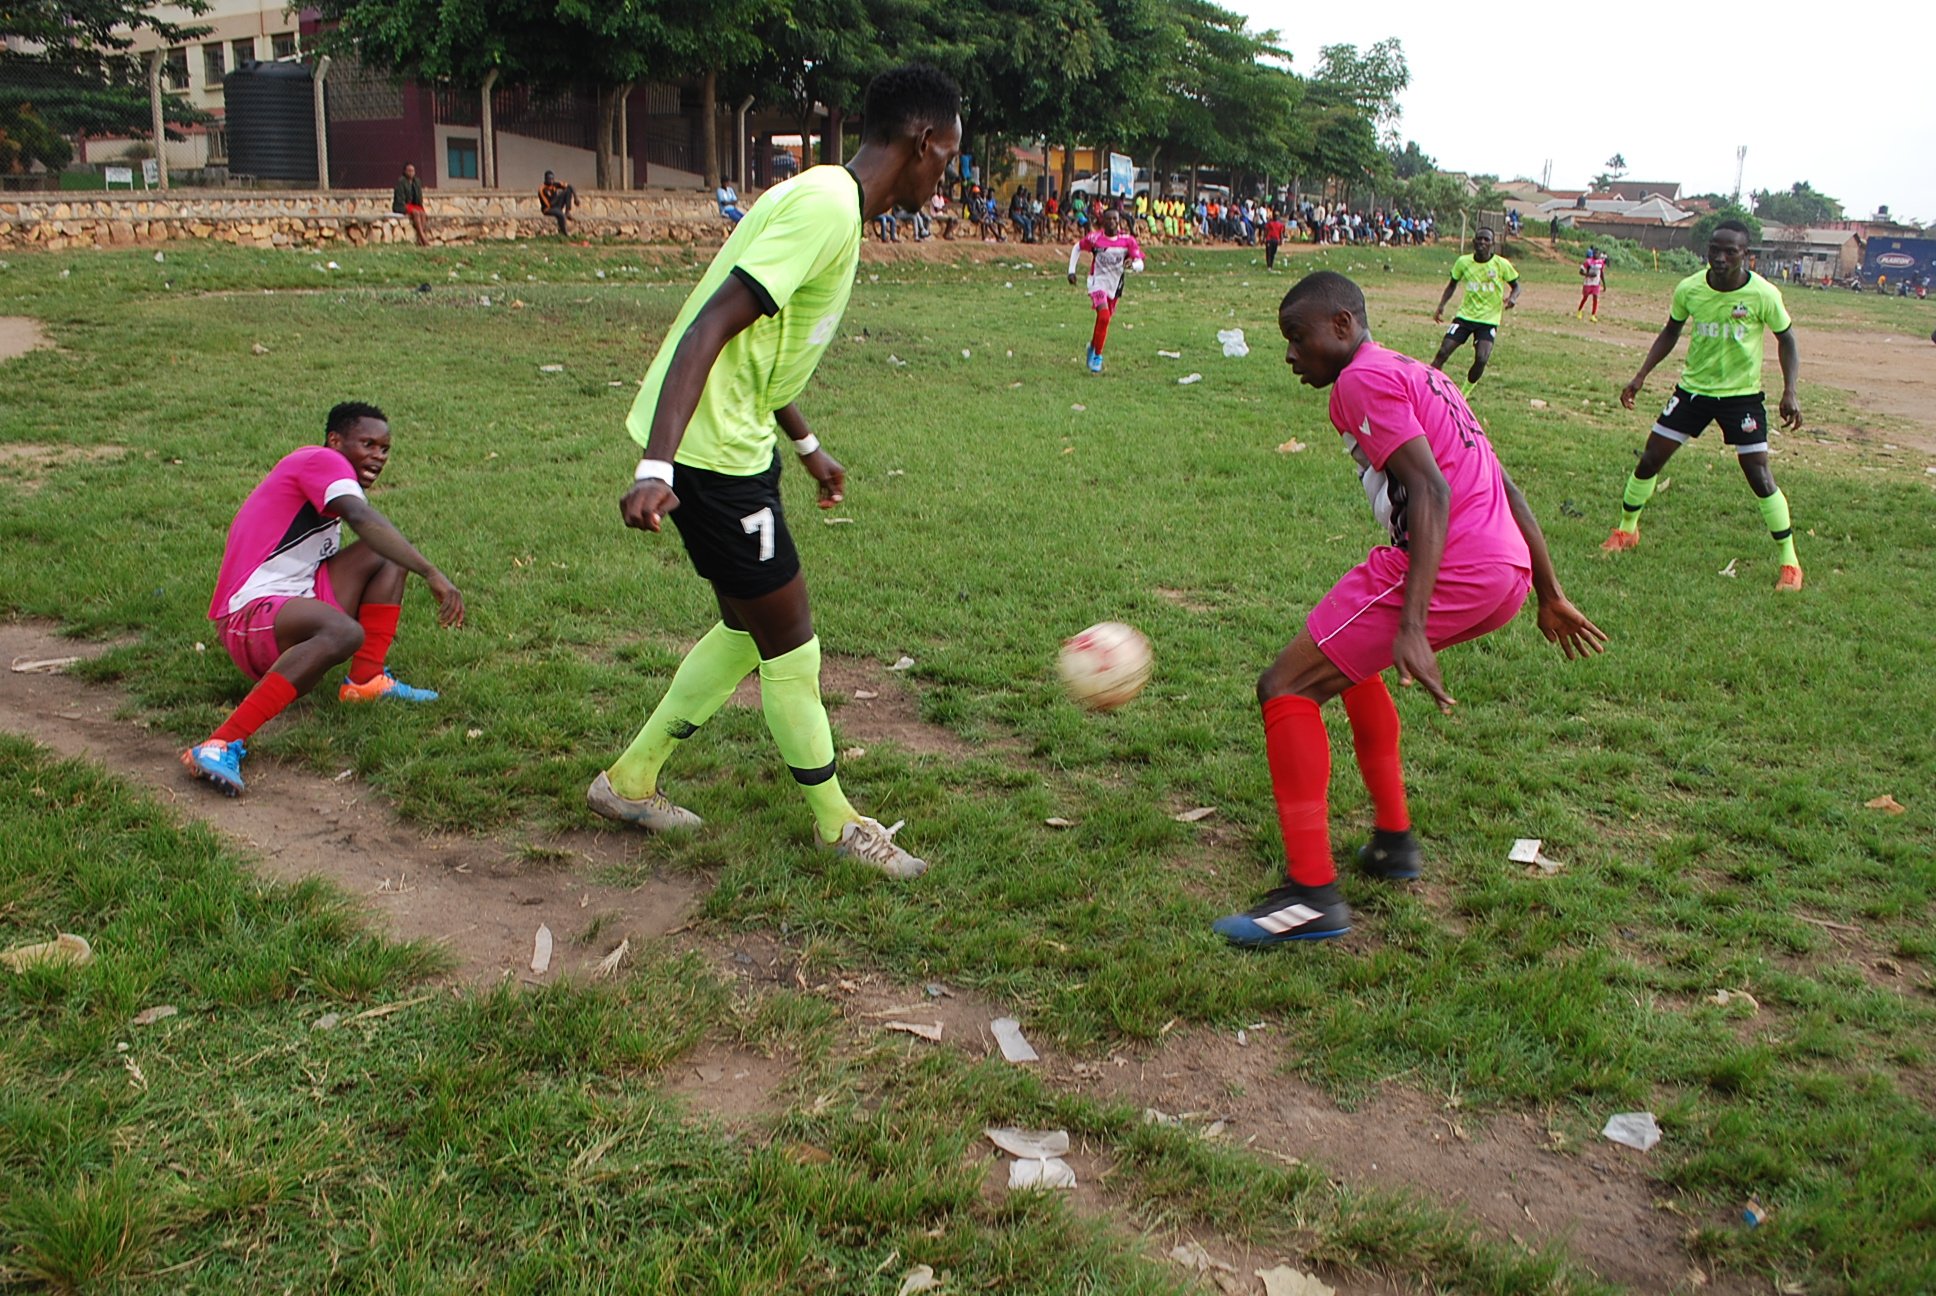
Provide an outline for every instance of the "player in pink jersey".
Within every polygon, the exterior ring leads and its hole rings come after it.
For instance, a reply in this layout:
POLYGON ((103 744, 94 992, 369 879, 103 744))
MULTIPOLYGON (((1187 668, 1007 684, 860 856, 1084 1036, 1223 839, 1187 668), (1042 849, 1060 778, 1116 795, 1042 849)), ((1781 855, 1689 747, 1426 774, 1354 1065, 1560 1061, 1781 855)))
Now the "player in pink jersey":
POLYGON ((1342 694, 1361 773, 1375 808, 1375 835, 1358 857, 1365 872, 1391 881, 1419 876, 1419 852, 1408 817, 1398 751, 1400 720, 1381 673, 1395 665, 1402 686, 1418 681, 1445 712, 1455 704, 1441 681, 1435 652, 1501 628, 1517 614, 1530 587, 1537 594, 1539 630, 1569 658, 1603 650, 1606 637, 1562 594, 1539 527, 1456 386, 1440 372, 1371 340, 1363 293, 1349 278, 1324 270, 1301 279, 1282 300, 1279 319, 1292 368, 1306 385, 1332 388, 1328 413, 1356 464, 1372 510, 1393 538, 1340 580, 1309 615, 1304 629, 1258 679, 1268 762, 1286 850, 1288 879, 1251 910, 1219 919, 1214 928, 1236 945, 1259 946, 1340 936, 1350 931, 1351 911, 1338 891, 1329 834, 1330 745, 1319 707, 1342 694))
POLYGON ((339 687, 339 701, 435 701, 437 693, 398 682, 384 664, 396 632, 406 571, 424 577, 438 601, 441 625, 461 625, 465 609, 460 593, 384 516, 369 505, 365 493, 386 466, 392 440, 385 415, 373 405, 347 401, 329 411, 323 445, 300 448, 281 459, 238 510, 231 526, 209 613, 226 651, 256 686, 221 726, 181 755, 184 766, 232 796, 244 790, 238 764, 246 753, 243 741, 341 662, 350 661, 348 679, 339 687), (359 539, 346 547, 340 542, 342 523, 348 522, 359 539))
POLYGON ((1606 272, 1607 260, 1604 254, 1594 247, 1589 247, 1587 256, 1579 268, 1579 273, 1582 277, 1582 296, 1576 311, 1576 318, 1580 318, 1591 302, 1592 319, 1597 323, 1600 300, 1607 285, 1606 272))
POLYGON ((1087 364, 1092 373, 1101 373, 1103 368, 1103 349, 1109 325, 1121 297, 1127 270, 1141 272, 1144 267, 1143 252, 1135 237, 1121 232, 1122 213, 1112 207, 1102 213, 1100 230, 1087 233, 1072 250, 1068 271, 1068 282, 1076 284, 1078 263, 1084 252, 1091 254, 1091 269, 1087 279, 1088 293, 1097 315, 1087 356, 1087 364))

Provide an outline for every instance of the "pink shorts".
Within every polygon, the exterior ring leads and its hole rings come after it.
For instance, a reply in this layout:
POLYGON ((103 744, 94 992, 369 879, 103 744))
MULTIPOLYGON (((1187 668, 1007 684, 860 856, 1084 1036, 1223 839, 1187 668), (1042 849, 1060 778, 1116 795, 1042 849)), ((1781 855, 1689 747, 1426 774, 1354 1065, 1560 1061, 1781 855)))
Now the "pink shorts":
MULTIPOLYGON (((252 681, 261 681, 281 654, 274 628, 276 618, 283 606, 295 596, 265 596, 251 601, 217 623, 221 643, 241 671, 252 681)), ((337 607, 327 570, 325 566, 318 569, 315 588, 310 596, 337 607)))
POLYGON ((1115 299, 1107 292, 1100 290, 1089 292, 1093 308, 1100 312, 1113 312, 1115 299))
MULTIPOLYGON (((1396 547, 1381 546, 1339 580, 1307 617, 1306 628, 1326 657, 1356 684, 1392 666, 1392 648, 1402 613, 1408 556, 1396 547)), ((1519 611, 1530 588, 1531 572, 1503 562, 1439 570, 1427 614, 1427 637, 1434 651, 1481 636, 1509 623, 1519 611)))
POLYGON ((1591 284, 1582 285, 1584 294, 1590 296, 1596 296, 1601 294, 1603 290, 1603 285, 1591 284))

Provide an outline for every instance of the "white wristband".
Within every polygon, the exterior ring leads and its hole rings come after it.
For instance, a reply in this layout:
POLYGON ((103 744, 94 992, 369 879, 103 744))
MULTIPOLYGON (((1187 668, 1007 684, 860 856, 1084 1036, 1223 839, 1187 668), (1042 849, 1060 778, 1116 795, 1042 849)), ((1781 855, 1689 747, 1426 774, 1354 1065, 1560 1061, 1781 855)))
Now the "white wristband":
POLYGON ((812 454, 821 447, 817 437, 810 432, 807 436, 793 440, 792 444, 797 454, 803 457, 812 454))
POLYGON ((660 481, 669 486, 672 484, 674 467, 671 462, 646 458, 640 461, 635 472, 635 482, 650 480, 660 481))

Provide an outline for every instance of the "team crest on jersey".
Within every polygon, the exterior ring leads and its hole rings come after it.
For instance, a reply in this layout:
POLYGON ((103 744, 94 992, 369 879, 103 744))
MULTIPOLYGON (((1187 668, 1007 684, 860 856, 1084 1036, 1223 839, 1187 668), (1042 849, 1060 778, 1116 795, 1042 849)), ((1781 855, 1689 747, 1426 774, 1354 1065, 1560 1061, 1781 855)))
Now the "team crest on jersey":
POLYGON ((1732 310, 1731 314, 1733 319, 1746 319, 1750 313, 1748 309, 1745 305, 1736 305, 1732 310))

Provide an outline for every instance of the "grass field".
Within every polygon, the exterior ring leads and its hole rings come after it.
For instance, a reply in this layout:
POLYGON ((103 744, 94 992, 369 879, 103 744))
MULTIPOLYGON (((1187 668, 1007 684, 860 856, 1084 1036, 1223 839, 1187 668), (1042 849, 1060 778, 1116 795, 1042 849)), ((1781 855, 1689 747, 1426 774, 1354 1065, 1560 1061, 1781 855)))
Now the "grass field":
MULTIPOLYGON (((1775 471, 1793 502, 1808 591, 1775 600, 1773 550, 1732 461, 1707 437, 1673 462, 1633 555, 1597 554, 1648 418, 1613 401, 1664 311, 1672 276, 1622 275, 1619 317, 1595 330, 1572 322, 1572 268, 1539 261, 1473 404, 1543 523, 1569 595, 1614 638, 1605 658, 1567 665, 1522 621, 1442 659, 1456 714, 1401 695, 1412 809, 1430 853, 1426 886, 1346 884, 1362 933, 1335 947, 1244 957, 1206 930, 1281 865, 1251 684, 1312 603, 1376 536, 1316 395, 1281 365, 1273 307, 1290 278, 1241 253, 1158 249, 1125 298, 1102 379, 1081 371, 1089 312, 1055 265, 866 263, 846 322, 802 408, 851 476, 845 525, 822 525, 801 473, 786 488, 829 654, 915 661, 924 718, 977 746, 969 758, 878 746, 842 770, 850 793, 936 867, 906 888, 824 861, 755 711, 726 711, 668 767, 669 788, 710 822, 691 842, 641 844, 635 866, 714 877, 706 925, 782 934, 812 968, 943 979, 1020 1006, 1032 1030, 1078 1052, 1157 1038, 1168 1024, 1272 1023, 1283 1066, 1376 1120, 1382 1084, 1460 1095, 1467 1111, 1540 1111, 1578 1156, 1611 1111, 1653 1109, 1666 1131, 1654 1173, 1692 1218, 1688 1260, 1720 1274, 1877 1294, 1936 1288, 1935 779, 1936 521, 1922 464, 1848 452, 1846 432, 1929 439, 1820 384, 1803 387, 1814 433, 1778 438, 1775 471), (1097 619, 1132 621, 1156 643, 1158 675, 1138 703, 1108 718, 1078 713, 1053 683, 1057 641, 1097 619), (1540 836, 1564 873, 1528 879, 1504 855, 1515 837, 1540 836), (1723 1223, 1752 1195, 1774 1212, 1758 1230, 1723 1223), (1222 359, 1214 332, 1245 327, 1253 354, 1222 359), (1706 1002, 1718 988, 1751 991, 1758 1008, 1706 1002), (1909 808, 1897 817, 1863 807, 1888 792, 1909 808)), ((808 995, 740 1001, 693 960, 655 959, 617 986, 437 998, 375 1026, 310 1037, 303 1024, 326 1007, 410 999, 427 957, 358 936, 339 899, 268 891, 216 842, 116 785, 13 744, 0 753, 0 940, 82 928, 143 957, 0 984, 0 1258, 15 1277, 141 1289, 896 1290, 902 1262, 926 1261, 1002 1291, 1165 1291, 1173 1281, 1058 1204, 986 1208, 961 1160, 986 1120, 1066 1124, 1112 1151, 1137 1209, 1458 1291, 1596 1291, 1566 1258, 1470 1237, 1437 1204, 1334 1189, 1321 1173, 1202 1146, 994 1066, 838 1048, 828 1008, 808 995), (770 1140, 736 1141, 678 1119, 657 1087, 664 1066, 708 1030, 796 1047, 811 1065, 770 1140), (123 1057, 126 1015, 160 995, 197 1011, 123 1057)), ((215 249, 14 258, 0 274, 0 312, 41 318, 58 345, 0 369, 0 607, 128 641, 93 667, 184 740, 204 734, 242 691, 203 619, 224 525, 248 488, 340 398, 375 400, 391 414, 396 451, 375 500, 466 592, 471 626, 441 634, 414 587, 393 664, 447 695, 436 710, 371 714, 304 700, 260 736, 255 757, 356 771, 422 824, 454 832, 581 824, 582 787, 628 738, 711 613, 675 539, 624 532, 614 507, 637 453, 621 429, 634 383, 697 269, 633 250, 517 247, 280 254, 215 249)), ((1445 250, 1293 259, 1354 270, 1386 344, 1427 355, 1445 250)), ((1929 329, 1916 302, 1791 293, 1802 336, 1929 329)), ((1369 826, 1339 714, 1333 796, 1341 845, 1369 826)))

